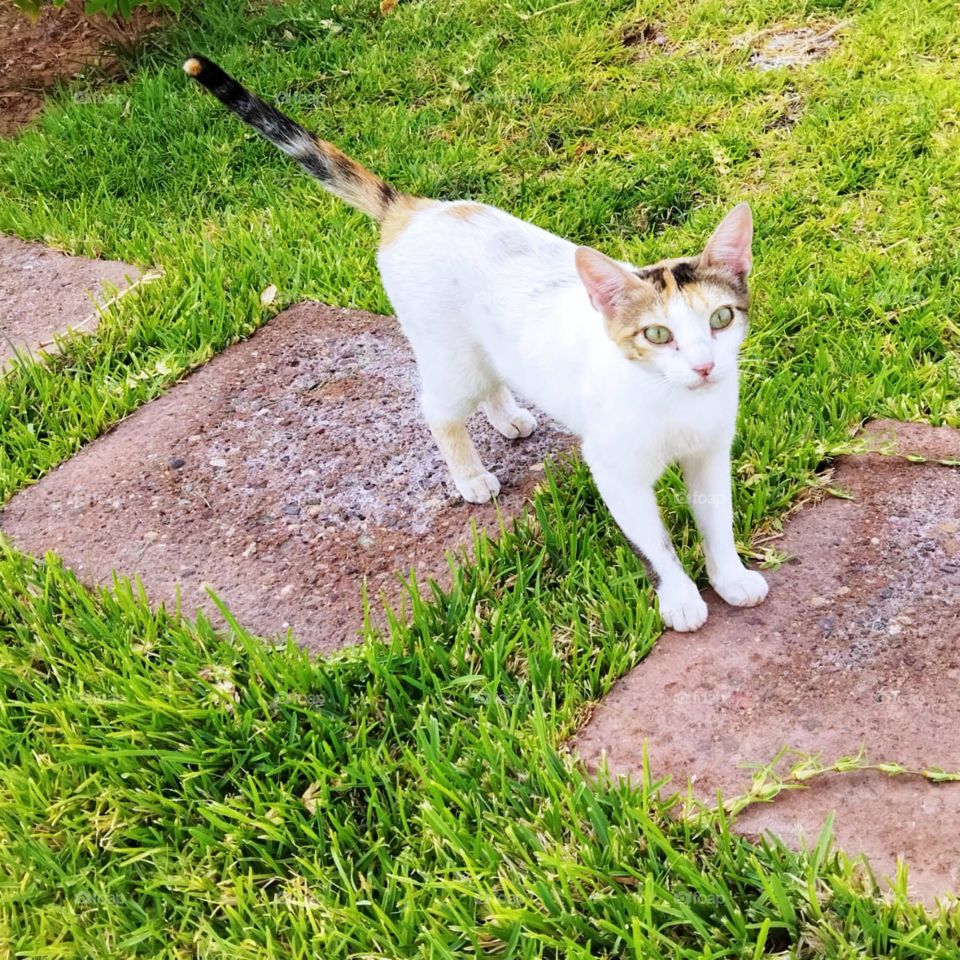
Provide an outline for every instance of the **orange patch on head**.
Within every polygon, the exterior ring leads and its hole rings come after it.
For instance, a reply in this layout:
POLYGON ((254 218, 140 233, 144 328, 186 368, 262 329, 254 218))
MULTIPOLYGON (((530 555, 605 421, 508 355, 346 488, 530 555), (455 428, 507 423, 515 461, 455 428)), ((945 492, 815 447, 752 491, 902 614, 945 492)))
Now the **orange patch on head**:
POLYGON ((593 306, 603 317, 607 334, 629 359, 639 359, 648 353, 650 348, 646 342, 640 342, 638 336, 649 320, 651 312, 663 300, 656 284, 647 279, 639 277, 633 270, 588 247, 579 247, 576 252, 576 266, 593 306))
POLYGON ((692 306, 707 307, 718 302, 732 305, 747 310, 749 297, 746 282, 725 269, 702 265, 700 258, 685 258, 681 257, 662 260, 641 270, 641 276, 653 283, 665 300, 678 295, 682 297, 692 306))
POLYGON ((657 319, 650 314, 661 300, 659 293, 649 284, 638 281, 636 285, 630 288, 620 303, 604 318, 608 335, 628 358, 634 360, 642 359, 656 347, 642 336, 642 329, 657 319))
POLYGON ((673 273, 669 268, 664 268, 662 272, 662 276, 665 298, 669 298, 678 292, 679 288, 673 273))

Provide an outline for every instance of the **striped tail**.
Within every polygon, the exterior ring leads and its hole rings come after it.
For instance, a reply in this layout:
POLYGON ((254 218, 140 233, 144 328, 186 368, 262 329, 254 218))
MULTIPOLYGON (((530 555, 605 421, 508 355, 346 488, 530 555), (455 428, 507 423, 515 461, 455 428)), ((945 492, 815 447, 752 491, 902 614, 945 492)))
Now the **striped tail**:
POLYGON ((327 190, 378 221, 382 221, 393 206, 407 197, 329 143, 319 138, 247 90, 218 66, 205 58, 194 56, 185 61, 183 69, 216 97, 229 109, 282 151, 297 161, 310 173, 318 179, 327 190))

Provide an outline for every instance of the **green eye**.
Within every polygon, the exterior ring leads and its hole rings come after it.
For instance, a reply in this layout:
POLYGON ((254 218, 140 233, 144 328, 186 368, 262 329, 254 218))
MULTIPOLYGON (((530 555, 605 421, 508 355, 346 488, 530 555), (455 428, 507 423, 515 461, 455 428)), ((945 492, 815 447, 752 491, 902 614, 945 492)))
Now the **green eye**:
POLYGON ((712 329, 717 330, 724 329, 730 325, 734 317, 734 312, 729 306, 723 306, 714 311, 710 318, 710 325, 712 329))
POLYGON ((645 328, 643 332, 647 340, 652 343, 662 345, 670 342, 673 338, 671 331, 667 327, 660 325, 653 325, 645 328))

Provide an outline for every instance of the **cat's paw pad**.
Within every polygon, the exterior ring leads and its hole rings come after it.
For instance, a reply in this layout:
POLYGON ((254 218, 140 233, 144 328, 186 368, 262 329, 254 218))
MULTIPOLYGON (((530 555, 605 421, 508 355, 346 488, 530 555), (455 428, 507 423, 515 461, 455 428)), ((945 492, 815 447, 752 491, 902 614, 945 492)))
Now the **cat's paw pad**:
POLYGON ((765 579, 758 571, 743 569, 728 577, 719 577, 710 583, 725 602, 731 605, 741 607, 750 607, 761 603, 767 595, 769 587, 765 579))
POLYGON ((492 473, 485 471, 474 476, 462 478, 455 478, 456 487, 464 500, 472 503, 481 504, 489 501, 500 492, 500 483, 492 473))
POLYGON ((708 611, 707 606, 695 585, 691 582, 671 589, 661 588, 658 593, 660 615, 666 627, 671 628, 679 632, 690 632, 698 629, 706 622, 708 611))

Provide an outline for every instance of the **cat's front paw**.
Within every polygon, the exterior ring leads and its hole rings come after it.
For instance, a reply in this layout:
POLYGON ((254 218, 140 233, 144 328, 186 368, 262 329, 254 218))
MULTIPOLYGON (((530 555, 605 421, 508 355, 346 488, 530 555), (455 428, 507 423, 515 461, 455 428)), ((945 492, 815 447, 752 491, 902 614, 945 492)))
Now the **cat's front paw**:
POLYGON ((457 489, 466 502, 478 504, 486 503, 493 497, 498 495, 500 491, 500 483, 492 473, 485 471, 474 476, 459 478, 454 478, 457 489))
POLYGON ((689 632, 699 629, 706 621, 708 612, 707 606, 694 583, 690 580, 669 587, 661 586, 657 591, 660 614, 665 626, 680 632, 689 632))
POLYGON ((731 605, 741 607, 750 607, 761 603, 767 595, 769 589, 766 580, 759 572, 742 568, 733 574, 725 577, 719 576, 715 579, 711 579, 711 585, 724 601, 731 605))

